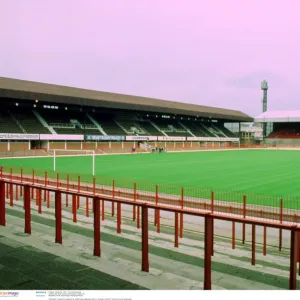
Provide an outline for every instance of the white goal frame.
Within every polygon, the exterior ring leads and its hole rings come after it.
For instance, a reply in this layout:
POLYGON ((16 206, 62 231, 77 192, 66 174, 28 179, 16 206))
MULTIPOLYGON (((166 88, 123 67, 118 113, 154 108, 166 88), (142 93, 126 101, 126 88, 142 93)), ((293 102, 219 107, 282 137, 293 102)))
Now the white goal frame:
POLYGON ((56 170, 56 158, 59 157, 82 156, 88 156, 87 151, 92 157, 92 175, 95 176, 95 150, 77 150, 71 149, 73 150, 61 149, 54 149, 53 152, 53 167, 55 172, 56 170), (80 152, 84 153, 83 155, 79 154, 80 155, 71 155, 73 154, 67 155, 57 155, 57 152, 80 152))

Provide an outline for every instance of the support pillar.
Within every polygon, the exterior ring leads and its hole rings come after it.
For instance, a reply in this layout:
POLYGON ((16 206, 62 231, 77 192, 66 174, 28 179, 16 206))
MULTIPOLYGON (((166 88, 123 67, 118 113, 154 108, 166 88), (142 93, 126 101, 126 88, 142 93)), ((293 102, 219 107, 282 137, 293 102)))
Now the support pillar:
POLYGON ((117 205, 117 233, 119 233, 120 235, 121 231, 121 203, 118 202, 117 205))
POLYGON ((10 203, 11 208, 14 204, 13 201, 13 184, 10 183, 9 185, 9 189, 10 203))
POLYGON ((5 183, 2 181, 0 181, 0 225, 2 226, 6 226, 6 216, 5 199, 5 183))
POLYGON ((90 198, 86 197, 86 217, 89 217, 89 199, 90 198))
POLYGON ((115 204, 116 203, 112 202, 111 207, 111 216, 113 217, 115 214, 115 204))
POLYGON ((232 223, 232 249, 235 249, 235 225, 236 225, 234 221, 232 223))
POLYGON ((266 252, 268 251, 266 251, 267 235, 267 228, 268 227, 264 226, 263 235, 263 254, 265 257, 267 253, 266 252))
POLYGON ((161 210, 157 209, 157 233, 160 233, 160 211, 161 210))
POLYGON ((76 197, 77 199, 76 195, 72 195, 72 208, 73 218, 73 222, 76 223, 77 221, 77 210, 76 203, 77 205, 76 201, 76 197))
POLYGON ((100 239, 100 199, 95 197, 93 198, 94 214, 94 256, 98 256, 99 257, 101 256, 100 239))
POLYGON ((175 212, 175 222, 174 226, 176 228, 174 228, 175 230, 174 235, 175 233, 174 242, 174 246, 178 248, 178 212, 175 212))
POLYGON ((38 203, 38 213, 41 214, 42 214, 42 199, 41 195, 42 193, 41 189, 36 189, 36 195, 38 203))
POLYGON ((290 264, 290 270, 289 289, 292 290, 296 290, 296 284, 297 278, 296 280, 297 262, 297 241, 298 233, 293 228, 291 231, 291 237, 290 264))
POLYGON ((149 272, 149 249, 148 242, 149 244, 148 237, 148 209, 146 206, 142 206, 142 249, 142 271, 147 272, 149 272))
POLYGON ((63 244, 62 243, 62 201, 61 192, 57 191, 55 193, 55 211, 56 229, 56 234, 55 243, 63 244))
POLYGON ((256 249, 255 251, 256 245, 256 225, 252 224, 252 253, 251 264, 254 265, 255 265, 255 253, 256 249))
POLYGON ((212 235, 213 237, 213 218, 210 216, 206 216, 205 219, 205 235, 204 262, 204 290, 211 290, 211 258, 212 248, 211 250, 213 240, 212 235))
POLYGON ((24 198, 25 216, 25 230, 24 232, 28 234, 31 234, 31 203, 30 198, 31 200, 30 190, 30 186, 24 186, 24 198))
POLYGON ((105 202, 106 201, 102 200, 101 201, 102 209, 101 207, 102 221, 106 220, 105 219, 105 202))
POLYGON ((140 206, 138 206, 136 207, 137 211, 137 228, 140 228, 140 206))
POLYGON ((280 227, 279 232, 279 251, 283 250, 282 249, 282 230, 280 227))
POLYGON ((183 236, 183 213, 180 213, 180 230, 179 235, 181 239, 183 236))

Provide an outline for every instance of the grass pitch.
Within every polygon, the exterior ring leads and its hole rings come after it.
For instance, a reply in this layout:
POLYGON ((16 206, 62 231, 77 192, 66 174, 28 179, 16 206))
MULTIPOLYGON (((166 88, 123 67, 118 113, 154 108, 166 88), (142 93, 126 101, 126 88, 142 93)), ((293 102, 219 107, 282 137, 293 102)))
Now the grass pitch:
MULTIPOLYGON (((107 155, 97 156, 95 161, 96 177, 106 178, 118 180, 126 179, 132 182, 146 182, 158 184, 173 184, 180 187, 191 186, 215 190, 240 191, 247 193, 262 193, 266 195, 295 196, 300 196, 299 186, 300 180, 300 151, 272 150, 245 150, 241 151, 209 151, 176 153, 121 155, 107 155)), ((57 157, 57 172, 80 175, 82 180, 91 182, 92 162, 91 156, 76 156, 72 157, 57 157)), ((28 168, 43 171, 53 171, 53 157, 34 158, 0 159, 0 165, 28 168)))

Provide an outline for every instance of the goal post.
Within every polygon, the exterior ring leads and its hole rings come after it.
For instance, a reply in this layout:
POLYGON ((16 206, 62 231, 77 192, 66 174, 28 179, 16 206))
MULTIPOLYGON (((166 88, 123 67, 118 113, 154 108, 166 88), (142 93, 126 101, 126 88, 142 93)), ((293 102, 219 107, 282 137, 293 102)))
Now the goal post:
POLYGON ((95 150, 72 150, 58 149, 54 149, 53 152, 53 168, 55 172, 57 168, 57 157, 66 157, 87 156, 92 156, 92 175, 95 176, 95 150))

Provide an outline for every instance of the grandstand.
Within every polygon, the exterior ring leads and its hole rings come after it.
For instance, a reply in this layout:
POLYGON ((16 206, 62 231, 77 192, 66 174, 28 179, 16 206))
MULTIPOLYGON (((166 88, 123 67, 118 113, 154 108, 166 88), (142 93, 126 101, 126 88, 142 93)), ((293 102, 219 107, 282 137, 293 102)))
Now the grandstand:
POLYGON ((178 150, 186 145, 175 141, 191 141, 188 145, 192 148, 203 146, 211 147, 213 143, 218 142, 220 146, 236 141, 237 136, 224 127, 225 122, 234 122, 238 123, 253 120, 247 115, 238 111, 197 105, 180 103, 149 98, 95 91, 6 78, 0 78, 0 98, 1 104, 0 131, 3 135, 0 150, 48 148, 55 147, 59 149, 63 148, 82 149, 87 145, 88 137, 94 137, 88 144, 89 149, 106 149, 110 151, 125 149, 129 150, 136 140, 142 138, 151 139, 154 144, 178 150), (39 134, 33 138, 32 134, 39 134), (10 134, 23 134, 16 136, 10 134), (96 146, 95 140, 99 140, 96 146))
POLYGON ((264 143, 269 145, 286 146, 292 146, 290 147, 300 146, 300 111, 268 111, 260 115, 255 118, 255 122, 263 123, 266 124, 267 131, 264 143))

